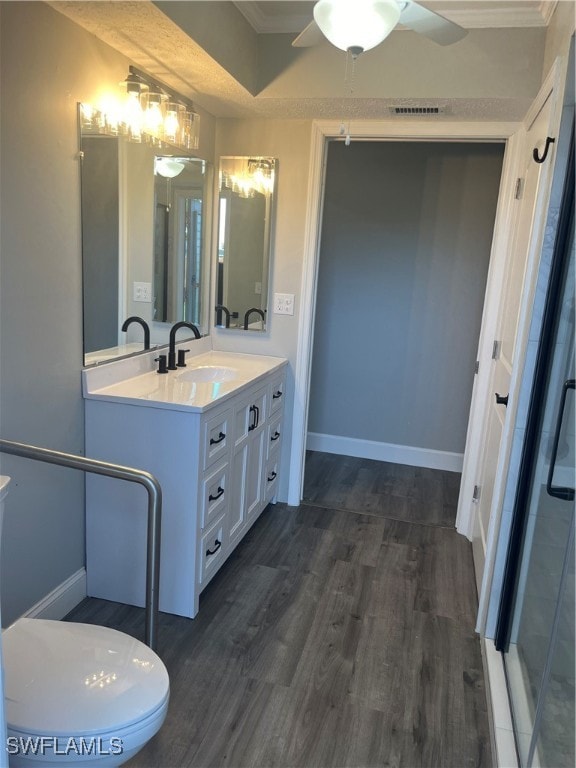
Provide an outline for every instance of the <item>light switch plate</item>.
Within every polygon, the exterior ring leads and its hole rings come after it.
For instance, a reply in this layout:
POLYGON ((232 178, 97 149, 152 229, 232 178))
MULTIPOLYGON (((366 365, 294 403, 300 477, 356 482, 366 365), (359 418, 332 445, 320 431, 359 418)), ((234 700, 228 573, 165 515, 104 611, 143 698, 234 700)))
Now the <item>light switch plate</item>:
POLYGON ((274 314, 294 315, 294 301, 295 297, 294 294, 288 294, 274 293, 274 314))

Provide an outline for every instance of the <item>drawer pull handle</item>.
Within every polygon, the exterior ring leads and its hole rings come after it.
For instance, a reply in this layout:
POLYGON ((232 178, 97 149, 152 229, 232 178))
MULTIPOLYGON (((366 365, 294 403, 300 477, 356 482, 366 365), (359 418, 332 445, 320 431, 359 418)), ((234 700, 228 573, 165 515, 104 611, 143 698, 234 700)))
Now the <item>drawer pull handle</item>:
POLYGON ((221 443, 225 438, 226 434, 220 431, 219 434, 218 438, 210 438, 210 445, 213 445, 221 443))
POLYGON ((275 471, 273 471, 267 478, 268 482, 272 482, 277 476, 277 472, 275 471))
POLYGON ((218 485, 218 489, 216 494, 215 495, 209 494, 209 501, 213 501, 218 499, 224 494, 224 490, 225 489, 218 485))
POLYGON ((250 414, 254 416, 248 428, 248 431, 252 431, 256 429, 259 423, 259 407, 255 405, 251 405, 249 409, 250 414))
POLYGON ((207 549, 206 552, 206 556, 211 556, 215 554, 220 548, 222 544, 221 540, 216 539, 215 541, 215 545, 213 550, 207 549))
POLYGON ((280 435, 280 432, 276 431, 275 432, 271 437, 271 441, 275 441, 279 439, 280 435))
POLYGON ((274 393, 273 394, 273 399, 279 399, 281 396, 282 398, 283 393, 281 390, 279 390, 274 393))

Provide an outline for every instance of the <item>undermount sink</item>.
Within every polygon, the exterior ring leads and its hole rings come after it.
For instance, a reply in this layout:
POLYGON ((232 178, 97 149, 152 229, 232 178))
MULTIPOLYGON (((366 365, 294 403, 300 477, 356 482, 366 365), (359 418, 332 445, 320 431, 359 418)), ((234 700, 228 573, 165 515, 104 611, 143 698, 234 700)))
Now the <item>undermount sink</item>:
POLYGON ((230 381, 238 378, 238 371, 232 367, 212 366, 198 366, 184 371, 177 377, 182 381, 198 383, 212 383, 230 381))

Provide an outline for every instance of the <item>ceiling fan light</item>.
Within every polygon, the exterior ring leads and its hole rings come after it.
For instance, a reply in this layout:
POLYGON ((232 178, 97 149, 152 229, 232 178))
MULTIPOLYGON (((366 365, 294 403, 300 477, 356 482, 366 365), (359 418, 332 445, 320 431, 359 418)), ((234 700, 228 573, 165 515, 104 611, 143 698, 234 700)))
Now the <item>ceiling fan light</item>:
POLYGON ((167 157, 155 157, 155 173, 169 179, 176 177, 184 170, 185 164, 178 160, 167 157))
POLYGON ((314 7, 313 12, 315 22, 328 40, 338 48, 346 51, 350 48, 360 48, 364 51, 371 49, 379 44, 387 37, 397 24, 400 16, 400 7, 396 0, 325 0, 319 0, 314 7))

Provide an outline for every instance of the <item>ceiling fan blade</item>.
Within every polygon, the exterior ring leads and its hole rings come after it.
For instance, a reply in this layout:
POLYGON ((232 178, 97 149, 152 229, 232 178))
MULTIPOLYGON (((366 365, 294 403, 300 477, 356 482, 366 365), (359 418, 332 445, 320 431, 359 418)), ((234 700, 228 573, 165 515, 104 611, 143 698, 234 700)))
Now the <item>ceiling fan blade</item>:
POLYGON ((458 41, 464 37, 467 33, 465 29, 434 12, 410 0, 400 14, 400 23, 412 30, 429 38, 440 45, 449 45, 458 41))
POLYGON ((316 45, 325 39, 320 29, 313 19, 298 36, 293 40, 292 45, 294 47, 311 47, 316 45))

